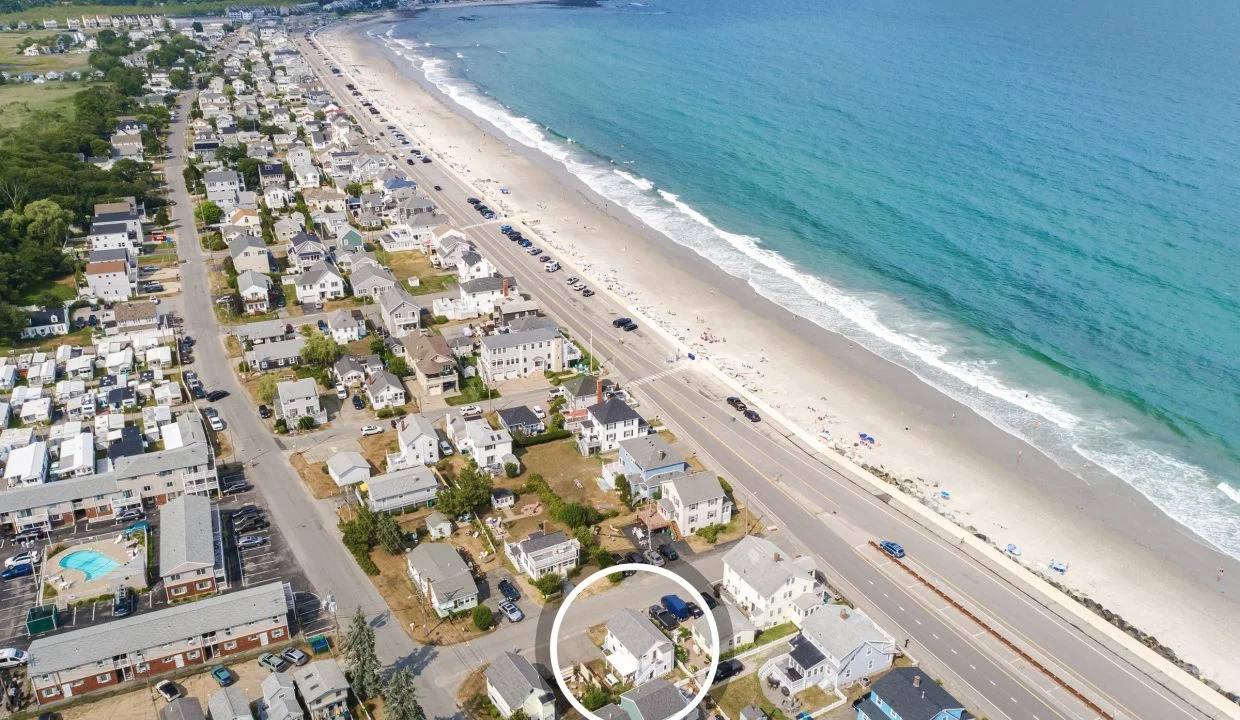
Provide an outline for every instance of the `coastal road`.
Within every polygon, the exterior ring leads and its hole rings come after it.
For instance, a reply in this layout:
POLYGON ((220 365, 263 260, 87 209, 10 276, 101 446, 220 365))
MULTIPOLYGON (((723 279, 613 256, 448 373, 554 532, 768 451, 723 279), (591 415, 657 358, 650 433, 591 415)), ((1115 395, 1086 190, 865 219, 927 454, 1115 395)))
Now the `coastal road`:
MULTIPOLYGON (((245 475, 271 508, 272 522, 278 526, 293 555, 320 598, 334 597, 340 624, 344 626, 359 607, 376 630, 376 649, 381 662, 387 667, 408 667, 418 674, 439 654, 436 648, 417 646, 396 622, 385 602, 342 544, 330 504, 315 502, 285 459, 275 439, 258 418, 253 405, 235 377, 223 343, 225 333, 216 320, 207 282, 206 261, 194 226, 192 202, 183 178, 187 119, 195 93, 186 93, 180 104, 180 120, 172 125, 170 143, 174 154, 167 167, 172 215, 182 267, 182 290, 184 302, 184 332, 197 338, 195 368, 207 389, 226 389, 231 395, 214 404, 228 424, 236 461, 245 466, 245 475)), ((418 695, 429 718, 459 718, 453 695, 439 685, 423 684, 418 695)))
MULTIPOLYGON (((721 401, 729 389, 710 377, 694 372, 663 373, 669 368, 662 360, 676 351, 658 335, 644 330, 625 334, 612 328, 609 321, 626 310, 605 292, 587 300, 565 288, 563 272, 551 274, 498 233, 499 221, 483 224, 464 199, 485 196, 439 162, 405 168, 426 188, 439 184, 445 190, 428 192, 447 216, 500 267, 517 277, 519 289, 536 297, 547 312, 578 339, 590 343, 616 377, 640 384, 635 391, 647 402, 642 413, 657 416, 700 450, 714 468, 730 476, 764 515, 763 522, 785 529, 818 557, 831 582, 890 632, 911 640, 908 649, 928 669, 969 700, 975 711, 993 718, 1094 718, 1097 714, 984 632, 981 628, 866 545, 871 538, 897 538, 910 552, 909 565, 1115 718, 1173 718, 1227 717, 1134 655, 1096 636, 1065 610, 1043 604, 1019 584, 968 555, 969 551, 928 531, 882 494, 838 471, 832 459, 797 444, 790 432, 767 422, 755 425, 740 421, 721 401)), ((382 129, 343 87, 357 69, 340 65, 346 76, 334 77, 318 53, 296 38, 321 79, 374 138, 382 129)), ((381 108, 385 99, 371 97, 381 108)))

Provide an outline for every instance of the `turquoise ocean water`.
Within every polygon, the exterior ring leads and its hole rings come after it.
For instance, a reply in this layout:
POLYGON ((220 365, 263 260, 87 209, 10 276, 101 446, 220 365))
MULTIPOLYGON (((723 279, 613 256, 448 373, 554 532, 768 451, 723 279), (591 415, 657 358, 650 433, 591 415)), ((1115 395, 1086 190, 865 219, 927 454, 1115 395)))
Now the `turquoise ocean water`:
POLYGON ((555 157, 597 191, 779 303, 882 354, 1078 471, 1070 449, 1117 474, 1172 516, 1223 550, 1240 558, 1240 125, 1240 6, 1227 2, 1013 0, 833 1, 651 0, 582 7, 531 5, 437 10, 371 32, 434 84, 514 139, 555 157))

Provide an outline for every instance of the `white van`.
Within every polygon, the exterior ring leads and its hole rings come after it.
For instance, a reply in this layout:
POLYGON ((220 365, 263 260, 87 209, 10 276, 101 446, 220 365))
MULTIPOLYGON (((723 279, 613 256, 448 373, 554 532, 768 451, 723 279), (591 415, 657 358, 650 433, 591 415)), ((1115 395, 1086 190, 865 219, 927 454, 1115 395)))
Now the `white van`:
POLYGON ((556 261, 552 260, 544 263, 544 270, 549 273, 554 272, 560 269, 560 264, 556 261))

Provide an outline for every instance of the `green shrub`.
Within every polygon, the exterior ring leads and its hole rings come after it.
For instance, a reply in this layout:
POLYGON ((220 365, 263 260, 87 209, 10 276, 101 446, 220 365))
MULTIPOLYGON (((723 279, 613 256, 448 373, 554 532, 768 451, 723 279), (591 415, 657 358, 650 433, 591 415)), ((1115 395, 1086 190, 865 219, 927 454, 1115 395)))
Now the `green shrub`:
POLYGON ((705 539, 708 543, 713 544, 717 541, 719 535, 728 529, 728 525, 724 524, 716 524, 698 529, 694 534, 705 539))
POLYGON ((555 573, 549 573, 539 578, 533 583, 544 597, 552 597, 560 592, 563 584, 563 578, 559 575, 555 573))
POLYGON ((477 605, 472 612, 472 621, 476 628, 484 631, 490 628, 493 622, 493 614, 489 607, 482 605, 477 605))
POLYGON ((516 478, 520 473, 520 467, 517 463, 509 462, 504 464, 504 471, 507 478, 516 478))

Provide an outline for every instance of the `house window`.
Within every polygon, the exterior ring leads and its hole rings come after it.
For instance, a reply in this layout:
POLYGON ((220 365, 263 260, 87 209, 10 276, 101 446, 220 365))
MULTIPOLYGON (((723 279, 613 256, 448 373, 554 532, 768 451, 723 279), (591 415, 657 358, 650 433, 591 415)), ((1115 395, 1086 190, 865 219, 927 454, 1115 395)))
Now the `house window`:
POLYGON ((271 631, 271 636, 275 638, 284 637, 284 628, 277 628, 271 631))
POLYGON ((185 587, 177 587, 170 590, 170 594, 173 596, 177 596, 184 595, 187 590, 185 587))
POLYGON ((237 641, 228 641, 223 644, 224 650, 235 650, 237 647, 237 641))
POLYGON ((212 581, 202 581, 195 584, 195 589, 200 591, 207 590, 211 589, 212 585, 212 581))
POLYGON ((53 697, 58 694, 58 690, 55 688, 48 688, 41 691, 42 696, 46 698, 49 697, 53 697))
POLYGON ((198 659, 200 656, 200 651, 196 650, 188 652, 188 659, 198 659))

